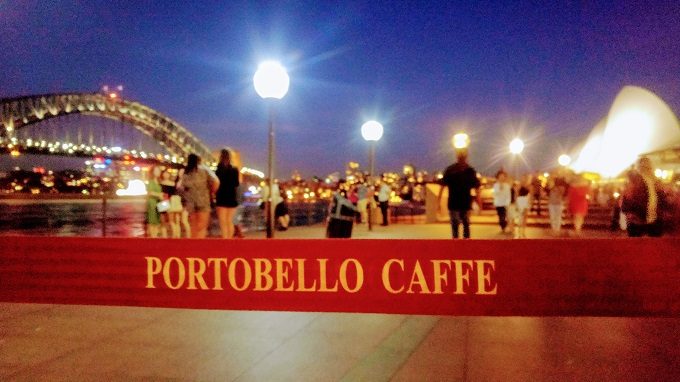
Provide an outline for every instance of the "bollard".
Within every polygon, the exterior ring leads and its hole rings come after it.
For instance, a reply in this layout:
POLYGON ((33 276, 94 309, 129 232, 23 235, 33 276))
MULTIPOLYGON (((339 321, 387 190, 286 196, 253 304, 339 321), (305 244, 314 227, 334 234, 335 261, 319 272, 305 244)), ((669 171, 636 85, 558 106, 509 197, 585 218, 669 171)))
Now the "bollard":
POLYGON ((102 199, 102 236, 106 238, 107 225, 106 227, 107 213, 107 200, 106 193, 104 193, 102 199))

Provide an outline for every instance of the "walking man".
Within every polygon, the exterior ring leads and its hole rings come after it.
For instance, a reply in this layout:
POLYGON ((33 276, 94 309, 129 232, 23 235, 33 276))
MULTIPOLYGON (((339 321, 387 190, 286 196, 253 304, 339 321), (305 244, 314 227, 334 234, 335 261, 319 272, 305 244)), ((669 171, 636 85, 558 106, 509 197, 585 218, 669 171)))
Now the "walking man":
POLYGON ((470 238, 470 227, 469 216, 472 205, 472 198, 471 191, 475 189, 478 200, 480 183, 476 170, 467 163, 467 150, 459 150, 457 153, 457 162, 447 167, 440 182, 442 186, 438 196, 438 208, 441 208, 441 199, 444 187, 448 187, 448 206, 452 229, 452 238, 459 238, 459 227, 462 222, 463 228, 463 238, 470 238))
POLYGON ((392 190, 390 186, 386 182, 384 178, 380 183, 378 195, 378 199, 380 208, 382 213, 382 222, 381 226, 388 226, 388 218, 389 200, 392 190))

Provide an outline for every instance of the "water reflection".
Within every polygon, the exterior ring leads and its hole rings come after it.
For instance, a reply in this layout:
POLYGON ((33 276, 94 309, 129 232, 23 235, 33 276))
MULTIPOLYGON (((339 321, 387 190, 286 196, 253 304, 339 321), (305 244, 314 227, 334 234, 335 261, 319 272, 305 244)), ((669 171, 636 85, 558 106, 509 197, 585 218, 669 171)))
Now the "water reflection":
MULTIPOLYGON (((102 200, 0 200, 0 235, 83 236, 98 237, 103 236, 104 224, 104 208, 102 200)), ((145 237, 145 217, 146 201, 142 198, 108 200, 106 204, 106 236, 119 237, 145 237)), ((316 203, 294 203, 288 206, 291 216, 291 225, 296 226, 320 223, 326 218, 327 202, 316 203)), ((244 204, 241 214, 241 223, 245 231, 263 230, 265 226, 263 214, 257 204, 244 204)), ((219 229, 216 217, 213 213, 209 236, 219 236, 219 229)))

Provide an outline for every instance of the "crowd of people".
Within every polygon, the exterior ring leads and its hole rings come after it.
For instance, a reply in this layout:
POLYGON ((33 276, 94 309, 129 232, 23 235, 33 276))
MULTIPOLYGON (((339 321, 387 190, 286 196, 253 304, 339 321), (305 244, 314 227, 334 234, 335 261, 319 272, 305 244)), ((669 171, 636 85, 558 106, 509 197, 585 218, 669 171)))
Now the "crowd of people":
MULTIPOLYGON (((555 236, 562 236, 563 219, 565 208, 572 220, 575 236, 581 236, 584 223, 588 212, 591 195, 605 198, 604 203, 608 202, 609 192, 603 191, 595 194, 591 188, 591 182, 581 174, 562 174, 563 170, 550 177, 546 185, 537 177, 527 176, 513 182, 505 171, 501 169, 496 173, 496 181, 493 186, 493 204, 496 209, 501 232, 513 234, 515 238, 525 238, 528 215, 532 209, 540 216, 543 196, 547 197, 549 219, 552 232, 555 236)), ((613 199, 612 228, 625 230, 631 238, 645 235, 657 237, 670 227, 677 216, 677 196, 673 198, 673 192, 655 177, 651 159, 641 156, 636 167, 627 171, 627 182, 617 197, 613 199)), ((470 238, 470 213, 475 205, 481 206, 480 194, 480 182, 474 169, 467 162, 467 150, 458 150, 457 155, 457 162, 448 167, 443 174, 439 196, 440 200, 444 189, 448 188, 448 206, 453 238, 459 238, 461 224, 463 228, 462 238, 470 238), (477 201, 472 197, 477 194, 477 201)))
POLYGON ((193 153, 188 156, 186 165, 173 180, 169 171, 155 167, 150 171, 147 186, 147 204, 146 221, 148 237, 168 237, 177 238, 181 237, 202 238, 207 237, 211 210, 214 202, 222 239, 243 236, 238 227, 237 215, 240 193, 238 189, 240 182, 240 174, 237 168, 232 165, 229 150, 223 149, 221 153, 216 172, 201 164, 200 158, 193 153))
MULTIPOLYGON (((525 239, 528 216, 532 211, 541 216, 543 200, 547 201, 547 212, 553 236, 563 236, 565 211, 573 223, 573 235, 580 236, 591 202, 608 203, 613 207, 612 227, 626 230, 629 236, 662 236, 677 209, 669 191, 654 175, 652 163, 649 158, 641 157, 635 168, 628 170, 626 186, 615 192, 610 187, 603 190, 593 190, 590 181, 581 174, 566 173, 564 169, 542 180, 535 176, 525 176, 514 181, 504 169, 497 171, 493 188, 493 202, 501 232, 525 239), (617 195, 612 200, 610 194, 617 195)), ((193 154, 189 155, 186 166, 174 177, 169 169, 152 168, 148 178, 146 224, 148 237, 180 237, 203 238, 208 237, 211 209, 215 207, 221 238, 243 237, 243 231, 239 224, 242 206, 241 173, 233 164, 229 149, 222 149, 216 172, 201 164, 200 158, 193 154)), ((329 207, 325 235, 330 238, 350 238, 354 224, 370 224, 373 220, 383 226, 389 225, 389 203, 393 189, 383 178, 359 178, 351 185, 343 180, 338 182, 329 207)), ((467 163, 467 150, 458 150, 456 162, 445 169, 439 182, 441 186, 437 204, 441 210, 443 190, 448 189, 447 204, 453 238, 471 238, 470 215, 473 209, 482 206, 479 177, 477 171, 467 163)), ((285 194, 274 182, 273 200, 275 224, 279 230, 287 230, 291 221, 285 194)), ((262 208, 269 199, 269 189, 266 185, 262 191, 262 208)))
POLYGON ((351 186, 342 178, 338 183, 337 191, 333 195, 330 208, 326 234, 327 238, 350 238, 354 224, 365 224, 370 226, 378 215, 374 215, 380 210, 381 226, 389 226, 389 201, 393 190, 383 177, 375 181, 368 177, 366 179, 361 178, 351 186))

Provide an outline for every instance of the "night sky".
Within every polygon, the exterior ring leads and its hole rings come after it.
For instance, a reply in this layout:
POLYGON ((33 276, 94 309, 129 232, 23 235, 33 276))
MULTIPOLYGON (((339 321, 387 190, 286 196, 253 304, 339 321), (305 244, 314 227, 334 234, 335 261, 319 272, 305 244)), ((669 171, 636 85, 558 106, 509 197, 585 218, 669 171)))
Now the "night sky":
POLYGON ((527 141, 525 169, 552 168, 558 155, 581 141, 608 110, 617 92, 625 85, 643 86, 658 94, 678 115, 680 102, 680 2, 604 2, 595 4, 535 6, 525 2, 458 3, 454 1, 278 2, 238 1, 0 1, 0 97, 72 91, 93 92, 105 84, 125 86, 124 97, 142 102, 177 120, 214 148, 227 145, 242 151, 246 165, 266 169, 266 106, 253 90, 252 77, 260 59, 278 59, 288 68, 292 83, 288 95, 279 103, 276 123, 279 176, 287 177, 296 168, 305 176, 341 171, 349 159, 366 163, 367 147, 360 134, 360 125, 367 119, 377 119, 385 125, 385 134, 377 149, 377 170, 398 170, 408 161, 420 169, 441 170, 454 159, 449 138, 460 129, 472 135, 471 164, 486 173, 495 172, 502 163, 508 166, 507 142, 518 134, 527 141))

